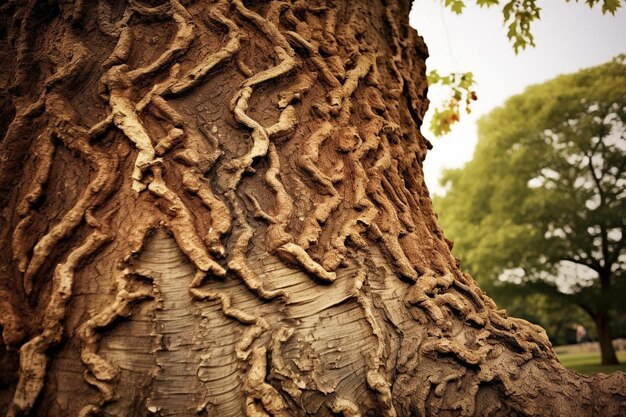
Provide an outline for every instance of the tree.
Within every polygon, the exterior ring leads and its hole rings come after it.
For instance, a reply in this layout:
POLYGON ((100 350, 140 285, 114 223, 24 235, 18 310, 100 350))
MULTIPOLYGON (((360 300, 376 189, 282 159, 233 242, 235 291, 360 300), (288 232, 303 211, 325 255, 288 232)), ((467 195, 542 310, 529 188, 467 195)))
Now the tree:
POLYGON ((420 168, 430 143, 419 132, 426 106, 426 46, 408 23, 409 2, 264 2, 221 1, 33 2, 2 5, 3 127, 7 128, 0 146, 1 244, 0 318, 3 340, 0 364, 17 364, 2 371, 0 402, 10 415, 236 416, 361 415, 623 415, 626 375, 581 377, 560 367, 542 328, 505 315, 459 268, 437 223, 420 168))
MULTIPOLYGON (((509 283, 490 288, 487 284, 488 292, 493 298, 497 305, 506 309, 508 315, 521 318, 544 328, 552 344, 557 346, 577 343, 576 336, 576 327, 581 324, 586 330, 589 340, 597 340, 593 322, 586 313, 565 297, 557 297, 538 290, 531 285, 523 286, 516 284, 509 283)), ((614 320, 612 328, 622 325, 618 320, 614 320)))
POLYGON ((457 243, 456 254, 463 259, 468 270, 480 277, 497 282, 499 278, 527 285, 533 290, 542 290, 580 306, 594 320, 602 352, 602 364, 617 364, 609 323, 610 310, 625 304, 624 269, 626 262, 625 218, 626 206, 626 59, 622 56, 609 63, 568 75, 531 87, 482 119, 479 124, 479 144, 472 161, 463 168, 449 173, 443 179, 451 188, 439 203, 442 225, 457 243))

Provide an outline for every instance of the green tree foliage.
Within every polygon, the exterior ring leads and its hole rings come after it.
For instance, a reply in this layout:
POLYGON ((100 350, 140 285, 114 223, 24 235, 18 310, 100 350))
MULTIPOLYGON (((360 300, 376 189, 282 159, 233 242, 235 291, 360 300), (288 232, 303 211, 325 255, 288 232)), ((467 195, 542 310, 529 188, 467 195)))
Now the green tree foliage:
MULTIPOLYGON (((470 113, 470 105, 472 100, 476 100, 476 94, 471 88, 473 84, 473 77, 471 72, 461 73, 452 73, 442 76, 436 71, 431 71, 428 76, 430 85, 440 84, 451 89, 451 98, 446 100, 435 108, 431 121, 430 129, 433 134, 438 137, 449 133, 453 125, 460 120, 462 112, 470 113)), ((502 2, 498 0, 474 0, 477 5, 483 7, 490 7, 502 5, 503 24, 507 27, 507 36, 517 54, 529 46, 535 46, 534 38, 531 31, 531 25, 535 20, 539 20, 541 8, 536 0, 510 0, 502 2)), ((583 0, 591 8, 599 4, 603 14, 609 13, 613 14, 622 6, 623 0, 583 0)), ((461 14, 465 6, 466 0, 440 0, 454 13, 461 14)), ((572 0, 564 0, 568 3, 572 0)))
POLYGON ((454 253, 462 259, 465 268, 496 294, 528 290, 541 292, 580 306, 597 322, 598 316, 626 305, 624 270, 626 256, 626 56, 619 56, 609 63, 573 74, 560 76, 543 84, 530 87, 522 94, 510 98, 503 107, 496 109, 479 121, 479 140, 473 160, 460 169, 446 171, 442 182, 449 190, 443 198, 434 199, 443 228, 455 244, 454 253), (502 280, 523 286, 502 284, 502 280))
POLYGON ((588 331, 589 336, 595 340, 596 334, 593 322, 587 314, 576 306, 561 298, 555 298, 539 292, 525 291, 524 296, 520 296, 519 285, 510 285, 505 289, 499 287, 497 305, 505 306, 509 315, 522 318, 543 327, 554 345, 576 344, 576 324, 582 324, 588 331))

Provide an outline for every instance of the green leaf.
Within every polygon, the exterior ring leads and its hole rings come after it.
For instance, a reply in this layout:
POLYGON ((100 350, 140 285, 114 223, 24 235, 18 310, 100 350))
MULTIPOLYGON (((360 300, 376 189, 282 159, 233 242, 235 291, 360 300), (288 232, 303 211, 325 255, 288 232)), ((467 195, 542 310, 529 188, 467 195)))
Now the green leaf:
POLYGON ((427 80, 429 85, 438 83, 441 79, 441 77, 438 73, 437 70, 431 70, 427 75, 427 80))
POLYGON ((614 15, 617 10, 621 7, 621 1, 619 0, 604 0, 602 7, 602 12, 605 13, 609 12, 610 13, 614 15))
POLYGON ((450 8, 453 12, 457 14, 461 14, 465 5, 463 1, 461 0, 445 0, 445 6, 450 8))
POLYGON ((476 0, 477 5, 483 7, 483 6, 490 7, 499 4, 499 0, 476 0))
MULTIPOLYGON (((610 13, 614 15, 617 10, 622 6, 622 0, 602 0, 602 12, 603 14, 610 13)), ((600 3, 601 0, 585 0, 585 3, 592 9, 596 4, 600 3)), ((572 0, 567 0, 565 1, 569 2, 572 0)), ((580 0, 574 0, 577 2, 580 0)))

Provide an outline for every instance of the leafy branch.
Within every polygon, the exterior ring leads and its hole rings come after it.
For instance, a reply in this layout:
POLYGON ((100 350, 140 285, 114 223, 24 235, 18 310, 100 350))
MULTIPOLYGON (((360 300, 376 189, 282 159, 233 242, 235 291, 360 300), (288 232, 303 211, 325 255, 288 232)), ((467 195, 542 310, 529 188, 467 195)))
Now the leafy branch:
POLYGON ((450 132, 452 124, 460 120, 462 107, 468 115, 471 111, 470 106, 471 102, 477 99, 476 92, 471 88, 475 83, 472 72, 462 73, 453 73, 443 76, 439 74, 436 70, 432 70, 427 76, 428 82, 430 86, 438 84, 451 90, 450 98, 441 105, 435 109, 431 120, 430 129, 437 137, 450 132))
MULTIPOLYGON (((428 76, 429 85, 440 84, 451 88, 451 98, 435 109, 431 121, 430 129, 436 137, 450 132, 452 125, 460 120, 461 106, 465 104, 465 112, 470 113, 470 101, 476 100, 476 93, 470 88, 474 83, 472 73, 452 73, 442 77, 435 71, 431 71, 428 76)), ((516 54, 530 46, 535 47, 534 38, 531 31, 531 24, 535 21, 540 19, 541 8, 537 5, 537 0, 509 0, 502 6, 503 21, 507 29, 507 37, 511 42, 516 54)), ((591 8, 601 3, 602 14, 610 13, 614 15, 622 5, 622 0, 583 0, 591 8)), ((465 5, 465 0, 440 0, 454 13, 461 14, 465 5)), ((477 6, 492 7, 500 4, 500 0, 475 0, 477 6)), ((573 0, 564 0, 569 3, 573 0)))
MULTIPOLYGON (((512 43, 515 51, 517 53, 529 46, 535 46, 534 42, 534 38, 531 32, 531 25, 535 20, 539 20, 541 8, 537 4, 537 0, 509 0, 504 5, 502 9, 504 24, 508 29, 507 36, 512 43)), ((617 10, 622 6, 622 0, 584 0, 587 5, 591 8, 598 4, 601 4, 603 14, 610 13, 614 15, 617 10)), ((457 14, 461 14, 465 5, 465 0, 443 0, 445 6, 450 8, 451 11, 457 14)), ((492 7, 500 4, 500 0, 474 0, 478 6, 492 7)), ((573 0, 565 0, 568 3, 573 0)))

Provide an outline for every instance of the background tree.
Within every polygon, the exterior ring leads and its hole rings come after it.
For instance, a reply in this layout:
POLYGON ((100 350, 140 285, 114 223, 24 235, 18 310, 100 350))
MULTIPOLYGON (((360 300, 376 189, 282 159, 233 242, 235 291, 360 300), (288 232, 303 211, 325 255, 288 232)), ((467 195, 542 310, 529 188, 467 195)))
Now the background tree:
POLYGON ((8 2, 1 7, 0 81, 3 85, 2 126, 6 128, 0 147, 1 266, 0 311, 2 365, 0 403, 10 416, 108 415, 131 416, 284 416, 569 415, 623 415, 626 407, 626 375, 581 377, 561 368, 542 329, 504 314, 458 266, 436 221, 421 168, 429 143, 419 132, 426 106, 426 45, 408 23, 409 1, 298 1, 48 1, 8 2))
MULTIPOLYGON (((523 286, 511 283, 502 283, 493 288, 493 286, 485 285, 489 289, 489 293, 500 307, 505 308, 508 314, 515 317, 519 317, 544 328, 553 345, 561 345, 576 344, 576 324, 582 324, 587 331, 590 340, 596 340, 597 336, 593 320, 579 307, 571 302, 567 297, 556 297, 551 293, 539 290, 530 285, 523 286)), ((616 320, 612 320, 612 328, 623 328, 624 320, 619 320, 618 312, 613 311, 616 320)), ((619 333, 613 333, 614 337, 619 333)))
POLYGON ((456 242, 455 253, 463 259, 466 269, 496 289, 501 279, 561 297, 581 307, 594 320, 602 352, 602 364, 617 364, 609 322, 610 311, 623 306, 626 299, 624 288, 626 200, 626 65, 622 56, 607 64, 560 77, 540 85, 528 88, 523 94, 510 98, 503 107, 495 110, 479 122, 479 142, 473 160, 464 167, 447 173, 443 180, 450 188, 446 195, 436 202, 443 227, 456 242))

